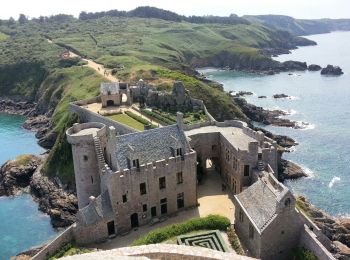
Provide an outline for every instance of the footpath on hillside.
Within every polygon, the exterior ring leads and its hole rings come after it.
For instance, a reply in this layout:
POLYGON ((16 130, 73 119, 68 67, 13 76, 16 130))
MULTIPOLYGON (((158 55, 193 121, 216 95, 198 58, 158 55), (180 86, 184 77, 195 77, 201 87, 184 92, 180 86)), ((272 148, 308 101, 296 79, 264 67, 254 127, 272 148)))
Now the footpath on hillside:
MULTIPOLYGON (((94 61, 93 60, 84 58, 71 51, 67 51, 69 52, 69 58, 74 57, 79 57, 79 58, 87 63, 85 66, 89 67, 93 69, 99 74, 108 80, 112 82, 115 82, 120 81, 114 76, 113 76, 110 69, 106 69, 103 65, 99 64, 94 61)), ((47 38, 48 43, 53 44, 55 44, 52 40, 48 39, 47 38)))

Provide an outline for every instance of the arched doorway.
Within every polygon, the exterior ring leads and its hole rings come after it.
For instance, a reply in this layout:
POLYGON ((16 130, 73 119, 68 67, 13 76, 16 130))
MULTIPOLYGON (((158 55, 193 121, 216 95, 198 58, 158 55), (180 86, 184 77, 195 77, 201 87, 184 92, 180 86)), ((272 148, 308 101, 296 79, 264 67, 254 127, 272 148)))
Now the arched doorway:
POLYGON ((124 105, 125 104, 128 102, 128 98, 126 94, 124 92, 121 97, 121 101, 124 105))
POLYGON ((107 100, 107 106, 114 106, 114 101, 112 100, 107 100))
POLYGON ((135 213, 130 216, 131 223, 131 227, 134 228, 139 226, 138 215, 139 214, 135 213))

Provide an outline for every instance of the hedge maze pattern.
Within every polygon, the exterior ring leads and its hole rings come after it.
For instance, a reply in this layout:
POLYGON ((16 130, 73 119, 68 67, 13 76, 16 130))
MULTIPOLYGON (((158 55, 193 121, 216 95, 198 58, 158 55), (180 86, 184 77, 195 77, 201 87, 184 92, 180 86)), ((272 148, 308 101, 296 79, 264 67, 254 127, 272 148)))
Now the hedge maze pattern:
POLYGON ((210 231, 203 233, 190 235, 186 235, 178 236, 177 239, 177 243, 180 245, 194 246, 203 247, 223 252, 227 252, 228 251, 226 245, 221 236, 220 231, 216 230, 212 231, 210 231))

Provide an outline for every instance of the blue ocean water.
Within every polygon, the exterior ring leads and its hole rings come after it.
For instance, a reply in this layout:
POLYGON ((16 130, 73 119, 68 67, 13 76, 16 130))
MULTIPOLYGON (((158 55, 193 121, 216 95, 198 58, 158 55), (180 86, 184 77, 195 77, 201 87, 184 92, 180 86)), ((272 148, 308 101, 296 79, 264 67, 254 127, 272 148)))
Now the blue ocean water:
MULTIPOLYGON (((38 211, 38 206, 29 194, 12 197, 0 197, 0 260, 8 259, 12 256, 33 246, 41 244, 54 236, 56 232, 51 226, 49 217, 38 211)), ((0 166, 7 160, 13 159, 18 155, 26 153, 38 154, 44 151, 37 145, 34 133, 20 128, 26 118, 23 117, 4 114, 0 113, 0 166)))
POLYGON ((252 91, 255 95, 247 97, 248 102, 270 109, 280 109, 290 112, 288 118, 298 121, 308 122, 309 126, 305 130, 268 126, 264 128, 273 132, 290 136, 300 142, 293 152, 284 155, 284 157, 298 163, 308 171, 311 177, 287 182, 288 186, 292 188, 294 193, 305 195, 312 203, 333 215, 350 216, 350 47, 350 32, 336 32, 328 34, 313 35, 306 38, 316 41, 318 46, 302 47, 287 55, 282 55, 275 59, 282 61, 289 60, 305 61, 309 64, 314 63, 324 66, 331 64, 341 66, 345 74, 339 77, 321 76, 319 72, 304 72, 282 73, 270 76, 208 69, 199 70, 211 79, 223 83, 225 90, 242 91, 252 91), (273 99, 272 94, 283 93, 289 95, 291 99, 273 99), (258 99, 259 95, 266 95, 267 99, 258 99))

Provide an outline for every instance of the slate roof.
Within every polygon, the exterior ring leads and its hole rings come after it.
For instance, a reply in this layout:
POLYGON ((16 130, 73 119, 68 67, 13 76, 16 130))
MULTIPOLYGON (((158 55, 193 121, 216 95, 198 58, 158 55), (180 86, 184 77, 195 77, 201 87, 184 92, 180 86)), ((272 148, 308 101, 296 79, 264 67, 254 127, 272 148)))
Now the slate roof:
POLYGON ((239 194, 234 196, 239 200, 241 204, 257 227, 258 227, 261 232, 264 229, 266 224, 273 218, 276 213, 278 201, 275 194, 263 181, 259 179, 259 180, 239 194))
POLYGON ((173 156, 173 149, 182 148, 183 154, 190 152, 190 147, 183 131, 176 125, 172 125, 166 127, 158 128, 141 132, 117 136, 116 140, 117 140, 115 155, 117 159, 117 169, 122 170, 128 168, 128 158, 132 164, 132 160, 138 159, 140 165, 149 163, 168 158, 173 156))
POLYGON ((110 198, 108 191, 105 191, 100 195, 96 198, 95 203, 91 204, 90 202, 90 204, 79 211, 82 220, 86 225, 90 225, 96 223, 102 219, 113 215, 113 211, 110 198))
POLYGON ((103 95, 108 95, 108 92, 110 92, 110 94, 115 95, 113 94, 118 94, 119 92, 119 83, 117 82, 113 82, 115 83, 101 83, 100 88, 100 93, 103 95))

